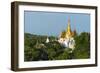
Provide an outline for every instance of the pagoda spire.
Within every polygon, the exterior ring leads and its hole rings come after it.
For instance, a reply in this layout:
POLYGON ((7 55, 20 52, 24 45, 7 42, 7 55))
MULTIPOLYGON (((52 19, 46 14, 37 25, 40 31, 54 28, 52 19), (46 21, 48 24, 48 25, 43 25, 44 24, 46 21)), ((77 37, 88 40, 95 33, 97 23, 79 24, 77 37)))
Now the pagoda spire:
POLYGON ((72 34, 71 29, 70 22, 70 18, 68 18, 68 22, 67 29, 66 31, 67 35, 71 36, 71 32, 72 34))
POLYGON ((70 22, 70 18, 68 18, 68 21, 67 32, 71 32, 70 22))

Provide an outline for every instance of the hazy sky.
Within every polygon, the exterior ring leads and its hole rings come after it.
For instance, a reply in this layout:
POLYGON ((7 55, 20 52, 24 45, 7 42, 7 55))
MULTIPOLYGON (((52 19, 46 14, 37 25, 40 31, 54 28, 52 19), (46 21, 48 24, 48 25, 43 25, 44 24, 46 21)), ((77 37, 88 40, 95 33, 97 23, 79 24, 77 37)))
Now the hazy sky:
POLYGON ((25 27, 24 29, 26 33, 28 33, 40 35, 50 35, 57 36, 64 30, 66 30, 68 21, 68 18, 70 18, 71 29, 74 30, 75 28, 78 33, 85 32, 90 32, 90 15, 88 14, 72 13, 67 13, 57 12, 59 13, 55 12, 40 12, 36 11, 38 12, 34 11, 25 11, 24 14, 24 19, 25 27))

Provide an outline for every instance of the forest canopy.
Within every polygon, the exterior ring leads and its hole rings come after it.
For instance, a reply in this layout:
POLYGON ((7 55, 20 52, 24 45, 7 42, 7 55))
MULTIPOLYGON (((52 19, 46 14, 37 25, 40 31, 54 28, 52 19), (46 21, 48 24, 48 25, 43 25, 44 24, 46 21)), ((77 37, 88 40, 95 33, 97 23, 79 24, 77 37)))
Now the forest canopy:
POLYGON ((67 48, 63 46, 58 42, 57 43, 58 38, 54 36, 48 36, 38 35, 27 33, 24 34, 24 41, 25 39, 24 45, 25 49, 24 47, 24 61, 33 61, 48 60, 60 60, 75 59, 85 59, 90 58, 90 33, 85 32, 81 32, 83 33, 77 34, 74 36, 75 42, 75 48, 72 53, 70 48, 67 48), (46 43, 47 36, 49 38, 50 42, 46 43))

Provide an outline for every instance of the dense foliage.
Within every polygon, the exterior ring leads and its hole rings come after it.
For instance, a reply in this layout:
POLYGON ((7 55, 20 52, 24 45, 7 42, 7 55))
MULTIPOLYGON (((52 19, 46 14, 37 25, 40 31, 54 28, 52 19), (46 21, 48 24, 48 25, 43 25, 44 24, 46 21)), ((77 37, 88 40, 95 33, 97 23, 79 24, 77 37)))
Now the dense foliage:
POLYGON ((76 45, 75 44, 75 48, 72 53, 71 51, 70 53, 71 49, 70 48, 66 48, 61 45, 57 42, 57 37, 51 36, 48 37, 50 41, 49 43, 46 43, 47 36, 35 35, 27 33, 25 33, 25 38, 24 36, 25 41, 24 46, 25 46, 24 53, 25 51, 24 56, 24 60, 27 61, 32 61, 47 60, 57 60, 72 59, 85 59, 90 57, 90 34, 85 32, 84 32, 79 35, 77 35, 74 37, 76 45))

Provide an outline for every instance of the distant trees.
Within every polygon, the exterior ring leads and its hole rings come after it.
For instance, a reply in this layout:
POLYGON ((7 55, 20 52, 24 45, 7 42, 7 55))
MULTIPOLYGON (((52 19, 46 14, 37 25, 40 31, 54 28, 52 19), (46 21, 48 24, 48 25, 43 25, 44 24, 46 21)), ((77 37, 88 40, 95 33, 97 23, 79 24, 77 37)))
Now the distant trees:
POLYGON ((32 61, 47 60, 57 60, 72 59, 82 59, 89 58, 90 56, 90 33, 88 33, 84 32, 80 34, 75 36, 74 38, 75 40, 75 48, 72 53, 70 48, 66 48, 59 44, 56 40, 58 38, 51 36, 49 36, 49 38, 50 42, 48 43, 45 42, 47 37, 47 36, 34 35, 32 34, 25 33, 25 38, 24 36, 25 41, 24 48, 25 46, 24 53, 24 60, 27 61, 32 61))

